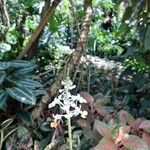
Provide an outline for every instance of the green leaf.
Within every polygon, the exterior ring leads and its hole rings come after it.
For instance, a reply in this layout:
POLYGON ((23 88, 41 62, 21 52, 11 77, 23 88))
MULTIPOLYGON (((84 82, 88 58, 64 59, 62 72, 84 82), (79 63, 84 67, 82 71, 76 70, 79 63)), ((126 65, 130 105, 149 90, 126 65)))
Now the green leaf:
POLYGON ((11 63, 9 62, 0 62, 0 70, 4 70, 10 68, 11 67, 11 63))
POLYGON ((51 127, 50 129, 50 124, 46 122, 45 122, 41 125, 40 129, 43 131, 48 132, 52 131, 51 127))
POLYGON ((0 44, 0 48, 1 54, 6 54, 4 53, 11 50, 11 48, 10 44, 8 44, 4 42, 1 41, 0 44))
POLYGON ((13 118, 10 118, 2 122, 1 127, 0 125, 0 130, 4 130, 5 129, 13 122, 13 118))
POLYGON ((46 147, 49 143, 50 142, 49 137, 45 139, 42 139, 40 142, 40 148, 41 150, 45 150, 46 147))
POLYGON ((33 92, 33 93, 36 97, 44 94, 45 92, 45 90, 43 89, 36 89, 31 91, 33 92))
POLYGON ((7 99, 7 95, 5 91, 4 90, 0 90, 0 109, 4 109, 3 108, 5 104, 7 99))
POLYGON ((42 88, 43 86, 38 82, 31 79, 22 79, 18 81, 13 82, 17 85, 17 86, 31 89, 42 88))
POLYGON ((19 101, 20 102, 27 104, 34 105, 36 104, 36 99, 33 93, 29 90, 25 88, 22 88, 14 87, 12 88, 7 88, 6 90, 9 95, 13 98, 19 101))
POLYGON ((24 121, 28 123, 32 123, 32 117, 29 112, 23 110, 18 112, 18 116, 23 120, 21 121, 24 121))
POLYGON ((52 33, 56 33, 54 32, 58 31, 58 23, 55 17, 51 17, 51 19, 49 21, 49 28, 52 33))
POLYGON ((22 139, 24 136, 25 135, 29 132, 25 127, 20 127, 17 132, 17 135, 18 139, 22 139))
POLYGON ((132 14, 133 10, 133 8, 131 7, 127 7, 124 14, 122 19, 121 22, 123 23, 127 20, 129 20, 132 14))
POLYGON ((21 60, 14 60, 12 61, 11 62, 11 66, 15 68, 23 68, 30 67, 34 65, 35 65, 35 64, 29 61, 21 60))
POLYGON ((145 34, 144 46, 146 50, 150 50, 150 24, 147 29, 146 36, 145 34))
POLYGON ((4 71, 0 71, 0 84, 2 84, 6 77, 6 72, 4 71))
POLYGON ((125 24, 121 24, 121 27, 120 25, 119 29, 117 33, 117 36, 121 36, 122 37, 127 35, 128 32, 129 34, 130 29, 129 25, 124 23, 125 24))
POLYGON ((23 75, 31 73, 37 66, 38 65, 33 65, 28 67, 27 67, 19 70, 14 73, 13 75, 23 75))

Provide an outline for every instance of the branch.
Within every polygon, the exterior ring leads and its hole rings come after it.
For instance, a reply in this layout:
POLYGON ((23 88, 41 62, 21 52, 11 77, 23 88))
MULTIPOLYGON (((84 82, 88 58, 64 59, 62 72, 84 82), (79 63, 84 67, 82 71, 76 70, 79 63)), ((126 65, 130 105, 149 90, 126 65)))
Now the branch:
POLYGON ((55 80, 49 89, 46 95, 44 95, 42 99, 32 112, 33 119, 34 119, 38 118, 41 114, 42 110, 46 108, 48 103, 50 103, 61 87, 61 81, 65 79, 67 75, 67 71, 69 70, 69 73, 72 73, 78 65, 86 47, 87 42, 88 38, 88 34, 91 23, 92 11, 92 0, 85 0, 84 3, 85 13, 85 17, 82 26, 81 30, 81 34, 76 46, 76 50, 74 52, 70 57, 68 61, 62 70, 58 75, 58 76, 57 80, 55 80))
MULTIPOLYGON (((39 43, 39 40, 43 34, 44 28, 36 39, 35 41, 29 49, 26 54, 29 60, 30 59, 31 59, 33 55, 37 52, 39 43)), ((42 10, 40 21, 42 20, 44 16, 47 12, 47 11, 50 6, 50 0, 44 0, 45 5, 44 6, 42 10)))
POLYGON ((27 53, 38 37, 44 28, 47 23, 49 19, 53 14, 56 8, 61 1, 62 0, 54 0, 52 4, 47 10, 47 11, 42 18, 40 22, 38 27, 36 29, 29 41, 27 45, 22 51, 17 58, 19 59, 23 58, 26 53, 27 53))

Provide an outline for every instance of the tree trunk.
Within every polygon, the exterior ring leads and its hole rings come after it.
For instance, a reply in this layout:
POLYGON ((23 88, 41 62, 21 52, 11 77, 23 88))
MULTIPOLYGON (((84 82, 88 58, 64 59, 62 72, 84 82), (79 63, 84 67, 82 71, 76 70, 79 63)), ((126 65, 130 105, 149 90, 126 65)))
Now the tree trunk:
MULTIPOLYGON (((36 54, 37 51, 38 53, 38 49, 39 41, 40 39, 43 34, 44 29, 43 29, 33 44, 27 52, 27 59, 31 59, 32 58, 34 54, 36 54)), ((42 20, 44 16, 47 12, 48 8, 49 10, 50 4, 50 0, 44 0, 45 2, 45 4, 42 10, 41 16, 41 20, 42 20)))
POLYGON ((53 14, 56 8, 61 1, 62 0, 54 0, 51 6, 49 6, 49 7, 44 15, 41 20, 38 27, 36 29, 29 41, 27 45, 21 52, 17 58, 20 59, 24 57, 34 44, 43 30, 49 19, 53 14))

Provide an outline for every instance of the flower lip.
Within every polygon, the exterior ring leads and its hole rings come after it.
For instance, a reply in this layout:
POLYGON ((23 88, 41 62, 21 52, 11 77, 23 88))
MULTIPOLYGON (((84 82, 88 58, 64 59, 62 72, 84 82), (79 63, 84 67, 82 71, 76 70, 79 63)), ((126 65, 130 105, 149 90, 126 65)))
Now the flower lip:
POLYGON ((89 113, 85 110, 81 112, 81 116, 82 118, 86 118, 86 117, 88 114, 89 113))

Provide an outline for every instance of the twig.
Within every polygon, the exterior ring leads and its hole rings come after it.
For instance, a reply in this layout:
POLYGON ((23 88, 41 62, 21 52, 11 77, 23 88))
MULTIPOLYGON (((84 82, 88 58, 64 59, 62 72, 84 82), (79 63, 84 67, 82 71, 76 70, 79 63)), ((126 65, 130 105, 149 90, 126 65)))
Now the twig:
POLYGON ((90 93, 90 88, 91 76, 91 68, 89 64, 88 71, 88 78, 87 76, 88 83, 87 92, 90 93))

